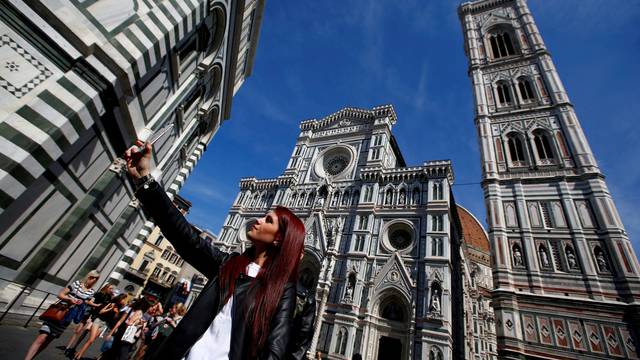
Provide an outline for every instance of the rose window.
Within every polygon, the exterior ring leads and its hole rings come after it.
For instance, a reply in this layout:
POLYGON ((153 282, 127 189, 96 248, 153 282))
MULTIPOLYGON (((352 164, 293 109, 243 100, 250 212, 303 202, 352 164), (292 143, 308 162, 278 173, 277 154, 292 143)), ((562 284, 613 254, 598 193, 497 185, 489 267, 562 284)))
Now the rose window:
POLYGON ((342 172, 348 165, 348 159, 344 156, 338 155, 329 158, 325 160, 325 171, 329 174, 334 176, 342 172))
POLYGON ((393 247, 399 250, 403 249, 407 247, 411 244, 412 240, 412 236, 407 230, 403 229, 397 229, 392 231, 389 237, 390 242, 393 247))

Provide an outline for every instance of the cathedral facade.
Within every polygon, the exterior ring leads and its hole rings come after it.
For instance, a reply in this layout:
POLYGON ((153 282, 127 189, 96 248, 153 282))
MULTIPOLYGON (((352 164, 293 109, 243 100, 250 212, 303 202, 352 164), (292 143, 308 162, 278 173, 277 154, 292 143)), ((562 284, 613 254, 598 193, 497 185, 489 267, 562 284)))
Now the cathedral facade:
POLYGON ((481 152, 484 193, 493 261, 494 289, 492 294, 495 313, 499 356, 506 359, 537 358, 587 359, 638 358, 640 319, 640 266, 601 171, 590 148, 575 111, 525 0, 482 0, 462 4, 459 9, 475 102, 475 119, 481 152))
POLYGON ((233 96, 251 72, 264 5, 263 0, 243 1, 177 0, 173 1, 93 0, 18 1, 0 1, 0 226, 0 304, 11 306, 10 312, 29 315, 53 301, 61 288, 95 268, 101 272, 101 282, 119 283, 153 226, 132 198, 134 188, 123 168, 122 153, 137 139, 147 140, 160 131, 167 131, 154 145, 153 156, 156 177, 171 195, 176 194, 201 157, 211 139, 229 115, 233 96))
MULTIPOLYGON (((245 225, 277 204, 289 207, 306 223, 305 256, 300 265, 300 280, 307 288, 316 290, 318 318, 310 354, 322 353, 325 358, 350 359, 358 353, 365 359, 463 359, 466 348, 473 355, 473 345, 465 346, 466 319, 473 325, 472 309, 463 304, 465 293, 478 300, 476 283, 464 286, 463 276, 478 275, 477 266, 470 262, 464 267, 467 250, 463 248, 463 227, 450 188, 454 179, 451 163, 445 160, 427 161, 417 166, 406 165, 392 131, 397 119, 393 108, 387 105, 368 109, 347 108, 324 118, 304 121, 300 125, 300 133, 291 157, 282 175, 272 179, 243 178, 240 182, 240 191, 221 230, 218 242, 229 248, 247 246, 245 225)), ((481 251, 488 249, 488 241, 481 225, 465 211, 467 228, 476 226, 469 236, 479 237, 481 251)))

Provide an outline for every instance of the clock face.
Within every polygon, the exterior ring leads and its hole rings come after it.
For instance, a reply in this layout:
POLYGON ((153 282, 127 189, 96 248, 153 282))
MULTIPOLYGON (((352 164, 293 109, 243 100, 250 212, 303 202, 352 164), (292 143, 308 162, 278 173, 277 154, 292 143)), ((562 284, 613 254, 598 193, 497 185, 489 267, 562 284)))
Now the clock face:
POLYGON ((325 171, 329 174, 334 176, 340 173, 345 170, 348 164, 348 159, 341 155, 335 155, 325 160, 325 171))

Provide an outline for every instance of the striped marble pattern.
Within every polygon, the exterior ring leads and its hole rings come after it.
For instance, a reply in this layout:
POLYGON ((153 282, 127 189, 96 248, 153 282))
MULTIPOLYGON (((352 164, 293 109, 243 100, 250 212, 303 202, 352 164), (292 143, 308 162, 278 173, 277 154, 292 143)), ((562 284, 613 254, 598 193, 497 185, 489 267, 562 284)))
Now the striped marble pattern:
POLYGON ((131 88, 151 68, 160 60, 164 58, 169 50, 175 46, 177 42, 194 29, 206 15, 206 1, 200 0, 172 0, 159 3, 118 34, 109 40, 109 47, 104 48, 107 53, 112 55, 117 64, 126 72, 131 88))
POLYGON ((3 150, 0 154, 0 214, 7 208, 54 162, 103 114, 105 110, 97 92, 84 80, 74 72, 62 73, 49 63, 46 58, 5 25, 0 22, 0 44, 1 64, 4 70, 0 75, 5 75, 1 81, 8 85, 0 87, 0 94, 4 99, 0 104, 0 146, 3 150), (6 66, 19 66, 15 72, 25 71, 25 75, 11 79, 11 71, 6 66), (25 61, 33 67, 26 69, 25 61))

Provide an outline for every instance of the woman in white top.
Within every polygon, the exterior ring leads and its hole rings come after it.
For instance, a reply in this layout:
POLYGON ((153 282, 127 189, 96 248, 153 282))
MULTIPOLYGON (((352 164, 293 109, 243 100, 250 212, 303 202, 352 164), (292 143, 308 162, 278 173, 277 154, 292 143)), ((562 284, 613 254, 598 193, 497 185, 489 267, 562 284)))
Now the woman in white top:
POLYGON ((59 322, 44 321, 42 326, 39 331, 39 334, 31 345, 25 356, 24 360, 30 360, 45 349, 54 339, 59 337, 67 328, 71 322, 80 323, 77 328, 82 329, 85 311, 86 306, 98 306, 91 301, 95 291, 93 288, 100 276, 99 271, 91 270, 82 281, 78 280, 75 281, 60 291, 58 295, 58 299, 63 302, 70 304, 75 304, 70 309, 64 319, 59 322))

